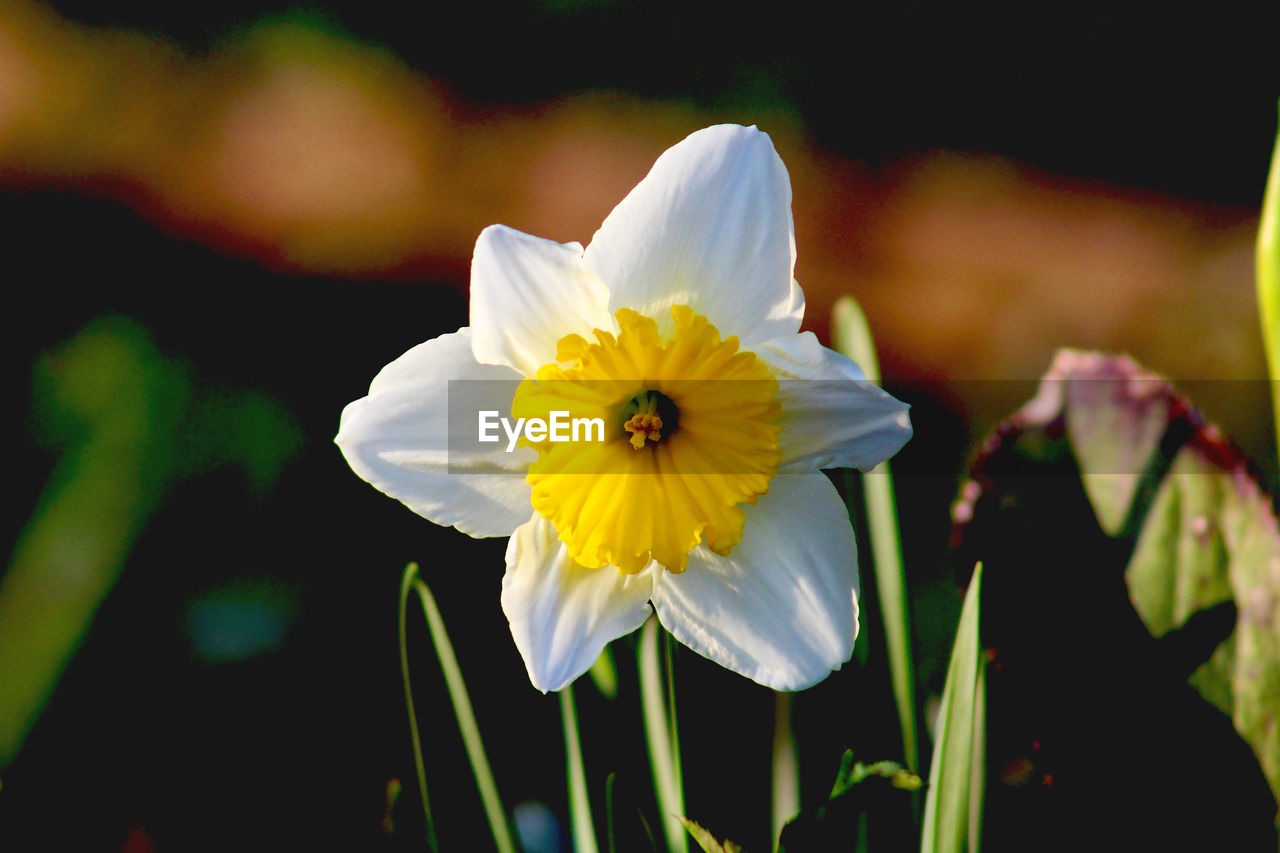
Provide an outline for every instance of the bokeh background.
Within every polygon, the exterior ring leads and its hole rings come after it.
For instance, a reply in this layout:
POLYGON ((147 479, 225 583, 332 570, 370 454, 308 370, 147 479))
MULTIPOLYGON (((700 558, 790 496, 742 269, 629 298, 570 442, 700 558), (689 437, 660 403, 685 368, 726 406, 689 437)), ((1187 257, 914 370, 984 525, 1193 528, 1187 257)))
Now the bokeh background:
MULTIPOLYGON (((804 0, 766 9, 716 2, 654 6, 634 0, 505 0, 459 4, 230 2, 181 4, 7 1, 0 6, 0 205, 7 293, 5 475, 14 502, 1 523, 12 554, 0 584, 0 848, 105 850, 420 849, 421 830, 397 660, 396 601, 401 568, 415 559, 441 600, 508 806, 554 835, 566 815, 557 703, 530 688, 497 604, 504 541, 477 541, 426 523, 355 478, 331 442, 342 406, 363 394, 376 370, 412 345, 465 324, 470 250, 480 229, 495 221, 560 241, 583 241, 664 149, 699 127, 728 120, 768 130, 791 173, 806 326, 825 340, 832 300, 848 292, 862 302, 876 335, 887 385, 913 403, 916 436, 897 463, 923 706, 939 691, 958 607, 947 546, 949 504, 976 441, 1023 400, 1059 345, 1126 351, 1152 369, 1196 386, 1197 401, 1274 477, 1274 449, 1252 283, 1253 242, 1280 94, 1274 47, 1280 10, 1242 1, 1185 11, 1134 4, 821 3, 804 0), (400 802, 388 802, 390 780, 406 782, 400 802)), ((766 849, 772 697, 692 655, 679 658, 689 813, 754 849, 766 849)), ((874 666, 853 666, 796 701, 804 794, 822 795, 846 746, 872 761, 897 751, 886 676, 874 666)), ((409 633, 444 850, 485 850, 490 842, 424 631, 409 633)), ((593 785, 616 770, 622 794, 653 815, 626 643, 621 644, 619 698, 578 691, 593 785)), ((1009 784, 1045 784, 1033 767, 1009 784)))

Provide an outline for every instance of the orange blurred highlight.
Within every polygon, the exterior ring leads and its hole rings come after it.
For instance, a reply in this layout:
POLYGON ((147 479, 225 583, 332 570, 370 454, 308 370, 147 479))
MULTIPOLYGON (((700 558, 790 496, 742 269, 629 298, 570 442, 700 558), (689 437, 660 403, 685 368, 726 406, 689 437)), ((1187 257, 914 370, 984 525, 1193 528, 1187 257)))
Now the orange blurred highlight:
MULTIPOLYGON (((0 185, 76 187, 118 198, 172 233, 285 271, 406 280, 443 276, 464 286, 474 238, 495 221, 560 241, 584 241, 663 150, 696 128, 719 121, 756 122, 751 114, 718 114, 618 95, 577 95, 529 109, 471 106, 381 50, 285 22, 265 23, 207 57, 189 56, 156 37, 71 25, 33 3, 11 3, 0 12, 0 185)), ((790 119, 763 121, 793 177, 800 280, 809 296, 809 327, 825 333, 831 301, 850 292, 863 303, 882 349, 887 377, 1029 378, 1040 374, 1059 345, 1125 350, 1174 378, 1265 377, 1252 291, 1253 210, 1223 209, 1032 172, 998 160, 940 154, 908 160, 874 172, 814 147, 790 119)))

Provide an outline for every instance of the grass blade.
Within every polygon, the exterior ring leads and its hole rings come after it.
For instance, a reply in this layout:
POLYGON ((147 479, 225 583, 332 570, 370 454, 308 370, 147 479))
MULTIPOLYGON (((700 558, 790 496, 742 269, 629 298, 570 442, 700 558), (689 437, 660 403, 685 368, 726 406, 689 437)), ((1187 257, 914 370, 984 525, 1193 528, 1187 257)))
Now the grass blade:
POLYGON ((980 839, 981 815, 985 776, 985 665, 979 632, 982 567, 980 562, 976 567, 964 601, 937 719, 937 732, 930 773, 921 846, 922 853, 976 853, 980 839))
POLYGON ((968 833, 968 849, 975 852, 981 849, 982 812, 985 795, 986 771, 986 712, 985 705, 986 701, 985 670, 984 659, 980 650, 980 658, 977 667, 975 685, 971 756, 972 756, 969 796, 968 833))
POLYGON ((417 572, 417 565, 411 563, 406 568, 402 578, 399 601, 399 644, 401 673, 409 720, 416 774, 424 814, 426 838, 430 851, 438 851, 438 846, 429 801, 420 734, 412 691, 408 662, 407 635, 407 604, 417 572))
MULTIPOLYGON (((501 803, 491 769, 486 756, 468 693, 442 618, 434 598, 428 587, 417 575, 417 564, 410 564, 406 569, 403 585, 410 584, 419 597, 432 641, 438 657, 463 740, 477 783, 486 815, 498 850, 502 853, 514 853, 517 849, 505 811, 501 803)), ((420 781, 424 775, 419 761, 420 781)), ((415 738, 415 749, 419 746, 415 738)))
POLYGON ((1280 394, 1275 383, 1280 379, 1280 136, 1278 136, 1265 192, 1256 249, 1257 290, 1262 324, 1262 329, 1270 377, 1277 442, 1280 445, 1280 394))
POLYGON ((614 794, 616 782, 616 773, 610 773, 605 781, 606 835, 608 853, 616 853, 616 835, 614 801, 614 794))
POLYGON ((592 816, 586 781, 572 686, 567 686, 559 693, 566 748, 566 756, 569 786, 569 800, 574 853, 598 853, 598 846, 592 816))
MULTIPOLYGON (((861 477, 864 493, 876 585, 885 633, 893 691, 900 722, 905 765, 911 768, 919 767, 918 738, 914 690, 914 670, 906 589, 893 481, 889 462, 885 461, 861 477)), ((832 333, 836 349, 857 362, 869 380, 876 383, 880 381, 878 361, 867 321, 856 301, 846 295, 838 299, 833 308, 832 333)))

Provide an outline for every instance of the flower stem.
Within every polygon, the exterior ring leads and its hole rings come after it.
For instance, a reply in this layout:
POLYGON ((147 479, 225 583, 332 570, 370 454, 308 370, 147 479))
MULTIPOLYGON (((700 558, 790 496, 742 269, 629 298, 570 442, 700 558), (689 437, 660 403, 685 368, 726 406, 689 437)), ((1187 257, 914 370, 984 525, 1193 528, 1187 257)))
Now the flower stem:
MULTIPOLYGON (((663 831, 670 853, 687 853, 687 834, 678 817, 685 815, 675 727, 674 693, 664 697, 664 681, 659 652, 659 626, 656 619, 650 618, 642 629, 639 650, 639 675, 645 733, 663 831)), ((670 693, 670 668, 668 664, 666 692, 670 693)))
MULTIPOLYGON (((684 802, 682 765, 674 677, 676 642, 670 632, 662 631, 661 635, 663 640, 664 663, 666 680, 666 695, 668 715, 668 727, 671 750, 675 796, 683 816, 684 802)), ((687 847, 686 835, 682 833, 681 838, 687 847)))
POLYGON ((569 786, 569 800, 574 853, 598 853, 598 846, 595 833, 587 787, 574 700, 572 686, 567 686, 559 692, 561 711, 565 738, 567 767, 569 786))
POLYGON ((775 692, 775 723, 773 741, 772 770, 771 836, 776 849, 784 825, 800 811, 800 803, 797 753, 791 722, 792 693, 775 692))
MULTIPOLYGON (((914 689, 914 677, 908 607, 893 480, 889 463, 885 461, 862 477, 876 584, 886 637, 892 684, 900 722, 905 766, 916 770, 919 765, 914 689)), ((860 364, 870 382, 878 383, 880 379, 874 344, 865 316, 853 298, 846 296, 837 300, 833 310, 832 330, 836 349, 860 364)))
POLYGON ((1278 136, 1265 192, 1256 248, 1256 264, 1257 288, 1263 335, 1271 382, 1271 392, 1278 446, 1280 443, 1280 390, 1276 384, 1280 379, 1280 136, 1278 136))
MULTIPOLYGON (((402 601, 407 592, 404 588, 410 583, 419 597, 432 641, 438 657, 463 740, 479 790, 486 815, 499 853, 514 853, 517 849, 484 749, 473 710, 457 660, 435 600, 427 585, 417 576, 418 568, 416 564, 408 564, 402 584, 402 601)), ((415 719, 414 725, 414 737, 420 784, 425 780, 415 719)), ((407 665, 406 661, 401 667, 408 688, 407 665)), ((423 784, 424 807, 426 803, 425 788, 423 784)))

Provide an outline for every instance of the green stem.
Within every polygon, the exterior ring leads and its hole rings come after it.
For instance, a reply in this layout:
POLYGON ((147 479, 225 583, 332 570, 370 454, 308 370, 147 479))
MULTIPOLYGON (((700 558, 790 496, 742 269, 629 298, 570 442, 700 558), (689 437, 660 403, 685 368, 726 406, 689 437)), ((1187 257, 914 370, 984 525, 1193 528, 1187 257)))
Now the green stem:
POLYGON ((687 853, 687 834, 678 817, 684 815, 683 795, 677 756, 674 751, 673 731, 674 713, 674 695, 669 706, 664 693, 664 681, 659 651, 659 626, 655 618, 650 618, 642 628, 639 652, 639 675, 645 733, 659 809, 661 813, 661 825, 670 853, 687 853))
POLYGON ((1280 379, 1280 136, 1278 136, 1265 192, 1256 250, 1257 291, 1261 316, 1263 337, 1269 369, 1277 443, 1280 447, 1280 395, 1277 391, 1277 383, 1280 379))
POLYGON ((606 777, 605 790, 606 828, 607 849, 609 853, 616 853, 616 836, 614 802, 614 797, 616 781, 616 773, 611 773, 606 777))
MULTIPOLYGON (((918 741, 914 691, 914 671, 907 597, 893 482, 889 463, 885 461, 862 477, 875 578, 886 638, 892 685, 900 722, 905 764, 912 769, 918 768, 918 741)), ((878 361, 866 318, 855 301, 848 296, 839 298, 834 306, 832 326, 835 348, 857 362, 863 369, 869 381, 876 383, 880 381, 878 361)))
POLYGON ((399 646, 401 673, 408 714, 416 774, 424 813, 426 838, 430 851, 438 851, 438 844, 429 802, 420 734, 412 691, 408 662, 407 635, 406 629, 407 619, 407 605, 410 591, 416 578, 417 565, 412 563, 407 566, 402 578, 399 601, 399 646))
POLYGON ((569 800, 573 842, 575 853, 597 853, 598 847, 593 824, 581 748, 572 686, 568 686, 559 692, 560 703, 565 737, 567 768, 569 781, 569 800))
MULTIPOLYGON (((666 695, 666 703, 668 714, 668 728, 672 761, 673 779, 676 800, 679 804, 683 816, 684 803, 682 761, 677 714, 674 674, 676 642, 670 632, 662 631, 661 635, 663 642, 663 655, 665 671, 666 695)), ((687 837, 682 832, 682 841, 687 837)))
POLYGON ((427 585, 417 576, 417 564, 410 564, 406 569, 405 583, 411 583, 419 597, 432 641, 438 656, 464 744, 479 790, 486 815, 499 853, 514 853, 517 849, 484 749, 473 710, 457 660, 435 600, 427 585))

